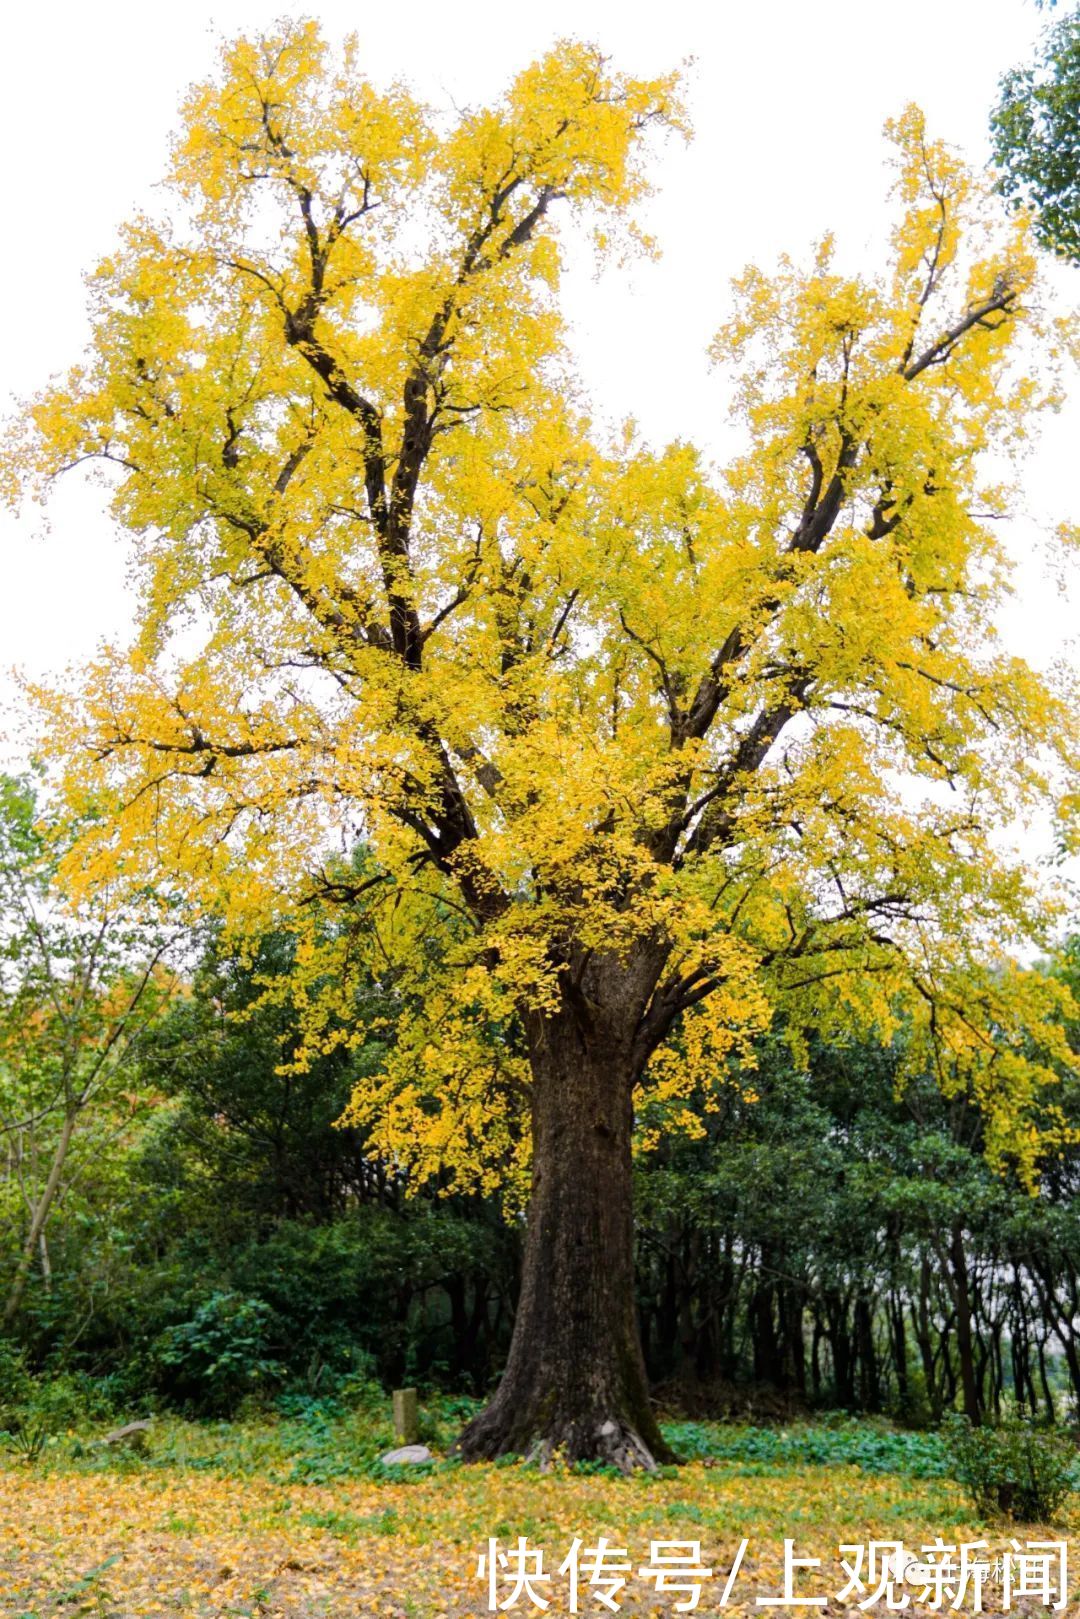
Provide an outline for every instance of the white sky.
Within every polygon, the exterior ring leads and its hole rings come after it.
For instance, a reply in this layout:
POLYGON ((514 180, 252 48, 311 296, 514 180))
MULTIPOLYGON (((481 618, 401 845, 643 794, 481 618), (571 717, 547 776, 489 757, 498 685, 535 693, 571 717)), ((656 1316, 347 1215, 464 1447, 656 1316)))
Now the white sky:
MULTIPOLYGON (((605 415, 634 415, 653 440, 682 434, 715 443, 726 410, 723 380, 708 371, 704 349, 726 311, 728 278, 750 260, 768 267, 785 248, 800 256, 825 229, 835 229, 846 254, 873 266, 882 262, 887 180, 881 125, 912 99, 924 106, 933 130, 983 162, 987 152, 987 120, 1001 70, 1028 56, 1043 19, 1031 0, 846 0, 632 4, 601 0, 548 0, 540 6, 433 0, 375 6, 326 0, 309 5, 220 0, 215 4, 38 1, 7 15, 0 63, 0 140, 5 156, 2 201, 5 247, 0 257, 0 404, 32 392, 76 358, 85 334, 81 275, 112 245, 115 228, 136 206, 151 204, 183 88, 212 69, 216 37, 263 26, 277 14, 315 13, 331 38, 356 28, 373 79, 404 76, 431 102, 463 104, 493 95, 510 75, 562 34, 592 38, 628 71, 647 73, 695 57, 689 89, 697 137, 689 149, 674 141, 657 158, 658 193, 646 222, 664 243, 664 259, 594 279, 584 270, 571 276, 568 297, 585 378, 605 415)), ((122 635, 128 616, 122 546, 102 514, 102 493, 74 482, 51 503, 51 533, 41 536, 40 514, 1 518, 0 670, 17 664, 36 676, 86 658, 103 635, 122 635)), ((1010 543, 1022 562, 1033 551, 1037 523, 1080 516, 1071 494, 1080 414, 1080 377, 1071 404, 1045 430, 1027 477, 1029 512, 1010 527, 1010 543)), ((1010 644, 1038 663, 1064 647, 1070 604, 1029 560, 1022 569, 1022 593, 1004 622, 1010 644)), ((1059 271, 1056 278, 1069 301, 1080 301, 1080 272, 1059 271)))

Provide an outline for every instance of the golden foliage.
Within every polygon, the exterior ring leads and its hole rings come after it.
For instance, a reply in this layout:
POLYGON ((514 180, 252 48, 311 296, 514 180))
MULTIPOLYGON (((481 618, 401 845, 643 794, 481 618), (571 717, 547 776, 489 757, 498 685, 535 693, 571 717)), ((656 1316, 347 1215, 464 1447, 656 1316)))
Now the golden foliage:
POLYGON ((992 520, 1009 509, 1003 466, 1054 394, 1053 345, 1023 218, 1005 219, 984 186, 909 108, 895 123, 897 226, 880 276, 842 275, 827 237, 808 266, 746 271, 713 353, 732 373, 746 450, 720 474, 689 444, 606 443, 591 428, 575 382, 557 304, 565 217, 587 221, 604 252, 633 244, 650 130, 686 131, 675 79, 622 76, 592 47, 567 41, 519 75, 501 100, 446 125, 397 85, 380 91, 360 74, 355 43, 336 62, 311 22, 227 47, 218 75, 187 98, 162 220, 138 217, 92 279, 95 335, 84 363, 35 402, 10 476, 42 491, 60 469, 91 460, 107 474, 115 516, 136 539, 142 598, 136 645, 104 651, 77 692, 38 692, 73 811, 99 813, 78 854, 81 880, 147 879, 221 910, 237 931, 282 922, 306 934, 308 1042, 348 1039, 349 969, 359 959, 401 990, 402 1020, 387 1073, 354 1102, 384 1150, 451 1185, 484 1185, 527 1162, 519 1115, 529 1076, 510 1026, 551 1013, 589 962, 660 962, 640 1018, 635 1069, 677 1123, 681 1099, 714 1082, 775 1010, 799 1027, 911 1030, 913 1061, 935 1063, 946 1086, 972 1086, 991 1114, 993 1149, 1034 1162, 1028 1104, 1069 1055, 1059 1029, 1065 992, 1010 964, 1051 941, 1061 908, 1007 845, 1008 829, 1052 798, 1076 763, 1075 699, 998 649, 993 624, 1009 568, 992 520), (363 906, 364 928, 319 929, 307 900, 322 893, 363 906), (362 876, 347 856, 358 840, 369 852, 362 876))

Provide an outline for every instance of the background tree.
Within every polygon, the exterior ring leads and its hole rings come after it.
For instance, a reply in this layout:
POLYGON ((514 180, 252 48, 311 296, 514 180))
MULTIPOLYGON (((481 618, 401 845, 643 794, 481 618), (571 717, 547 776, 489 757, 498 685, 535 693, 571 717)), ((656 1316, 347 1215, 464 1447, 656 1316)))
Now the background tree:
MULTIPOLYGON (((303 1076, 278 1070, 296 1043, 293 1003, 311 984, 285 938, 273 936, 246 962, 213 942, 191 988, 148 1033, 121 1097, 91 1110, 76 1141, 79 1163, 49 1221, 49 1286, 36 1268, 12 1330, 51 1410, 124 1414, 152 1399, 190 1411, 228 1414, 253 1393, 282 1413, 335 1411, 405 1378, 428 1392, 482 1393, 505 1354, 520 1275, 520 1227, 491 1196, 441 1196, 436 1182, 410 1198, 406 1177, 333 1122, 381 1040, 315 1057, 303 1076)), ((985 1160, 983 1114, 969 1095, 944 1096, 930 1073, 895 1084, 905 1065, 903 1028, 889 1044, 811 1040, 800 1054, 781 1027, 756 1042, 754 1067, 693 1102, 696 1133, 660 1117, 686 1100, 642 1102, 635 1169, 636 1287, 647 1367, 663 1412, 785 1421, 819 1409, 883 1412, 907 1425, 926 1426, 960 1405, 976 1415, 1005 1416, 1012 1406, 1060 1422, 1080 1397, 1075 1196, 1080 1118, 1074 1080, 1046 1093, 1037 1128, 1061 1135, 1059 1113, 1073 1141, 1045 1157, 1035 1198, 1015 1171, 994 1172, 985 1160)), ((378 1000, 357 988, 356 1021, 377 1020, 378 1000)), ((0 1262, 14 1267, 16 1233, 0 1226, 0 1262)))
POLYGON ((1073 9, 1056 18, 1044 35, 1033 63, 1016 67, 1003 77, 999 100, 991 121, 995 161, 1001 166, 1001 191, 1032 209, 1036 237, 1042 245, 1080 263, 1080 9, 1073 9))
POLYGON ((178 1102, 169 1129, 184 1136, 184 1155, 216 1201, 221 1185, 229 1185, 228 1214, 245 1234, 284 1219, 331 1219, 348 1206, 393 1195, 393 1169, 368 1160, 356 1129, 334 1129, 354 1087, 384 1059, 384 1044, 376 1031, 386 1020, 385 998, 357 986, 350 1026, 354 1049, 339 1048, 295 1071, 292 1064, 299 1041, 297 1009, 288 990, 310 987, 296 970, 293 939, 273 934, 260 941, 250 956, 237 957, 212 939, 194 977, 190 993, 177 1003, 146 1045, 141 1066, 142 1082, 178 1102), (361 1026, 373 1031, 363 1046, 354 1041, 361 1026))
POLYGON ((1014 336, 1040 342, 1030 248, 912 109, 896 124, 898 223, 879 279, 842 276, 826 239, 807 268, 747 273, 714 353, 736 367, 745 452, 721 476, 685 443, 660 450, 590 435, 559 322, 560 213, 595 224, 599 247, 632 240, 648 130, 683 127, 673 79, 633 80, 575 42, 526 69, 496 104, 435 123, 401 89, 380 93, 305 24, 226 48, 218 78, 190 93, 175 148, 169 218, 135 220, 93 280, 94 334, 86 362, 37 401, 12 468, 22 487, 90 459, 111 475, 114 513, 134 537, 144 587, 137 643, 90 668, 79 696, 44 697, 73 808, 90 795, 108 810, 69 865, 89 885, 116 874, 178 887, 238 930, 303 929, 317 896, 351 902, 355 922, 329 939, 312 923, 297 953, 311 980, 297 1062, 349 1042, 349 981, 356 969, 412 982, 382 1075, 357 1089, 351 1118, 412 1181, 464 1191, 531 1174, 528 1235, 513 1339, 500 1391, 459 1442, 466 1457, 533 1448, 633 1465, 667 1454, 650 1405, 634 1310, 631 1144, 636 1112, 651 1094, 675 1125, 779 1010, 793 1027, 891 1034, 904 1016, 909 1064, 971 1094, 985 1111, 988 1151, 1032 1161, 1034 1095, 1067 1061, 1060 982, 1015 966, 1009 954, 1050 937, 1057 911, 999 836, 1019 810, 1046 799, 1056 758, 1072 761, 1072 711, 1061 694, 993 646, 993 616, 1007 562, 992 525, 1008 498, 982 474, 981 453, 1019 442, 1045 389, 1022 368, 1014 336), (364 875, 334 856, 361 837, 374 853, 364 875))
MULTIPOLYGON (((289 1064, 298 1043, 297 1001, 311 992, 311 978, 295 960, 295 940, 277 934, 262 941, 250 960, 212 940, 188 995, 158 1027, 143 1053, 142 1082, 171 1097, 133 1170, 149 1205, 166 1199, 172 1213, 165 1230, 154 1220, 139 1245, 148 1282, 143 1303, 129 1301, 146 1341, 186 1322, 215 1292, 255 1299, 271 1312, 273 1357, 287 1374, 321 1368, 327 1390, 361 1352, 384 1381, 443 1376, 464 1387, 483 1388, 512 1303, 515 1238, 492 1199, 411 1197, 404 1175, 369 1152, 363 1131, 334 1128, 354 1088, 383 1061, 388 997, 368 983, 355 984, 350 1024, 352 1046, 316 1056, 298 1073, 289 1064)), ((341 926, 341 916, 330 915, 326 927, 341 926)))
MULTIPOLYGON (((57 1200, 68 1187, 81 1154, 73 1151, 78 1133, 86 1136, 85 1151, 101 1151, 102 1131, 117 1128, 114 1106, 125 1081, 132 1081, 139 1042, 170 993, 172 980, 164 965, 170 935, 136 922, 106 885, 97 889, 92 901, 72 905, 55 879, 57 853, 36 823, 34 793, 28 783, 4 777, 0 782, 0 925, 4 950, 0 962, 0 1117, 9 1204, 22 1204, 20 1245, 13 1272, 6 1284, 2 1322, 10 1325, 19 1308, 32 1267, 39 1262, 46 1286, 51 1276, 47 1231, 57 1200), (98 1129, 86 1130, 91 1115, 98 1129)), ((138 1100, 132 1091, 128 1112, 138 1100)))
POLYGON ((901 1029, 890 1046, 812 1042, 799 1062, 778 1030, 761 1042, 751 1103, 729 1086, 698 1138, 668 1136, 638 1160, 639 1242, 638 1283, 647 1354, 665 1404, 704 1414, 726 1412, 784 1419, 818 1406, 885 1413, 909 1425, 928 1425, 958 1406, 975 1420, 1001 1415, 1010 1402, 1044 1420, 1060 1419, 1080 1393, 1068 1301, 1073 1297, 1077 1102, 1075 1083, 1066 1081, 1048 1106, 1065 1111, 1074 1144, 1048 1157, 1035 1198, 1015 1173, 995 1173, 985 1159, 982 1112, 968 1095, 943 1096, 931 1073, 910 1080, 899 1097, 894 1083, 905 1062, 901 1029))

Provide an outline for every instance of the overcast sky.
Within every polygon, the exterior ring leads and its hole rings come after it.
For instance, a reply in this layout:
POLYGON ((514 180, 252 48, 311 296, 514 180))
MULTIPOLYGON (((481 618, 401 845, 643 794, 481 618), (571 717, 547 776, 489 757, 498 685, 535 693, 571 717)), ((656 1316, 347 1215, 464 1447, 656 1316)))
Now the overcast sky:
MULTIPOLYGON (((584 375, 601 410, 615 418, 634 415, 654 441, 680 434, 717 444, 725 407, 724 383, 706 366, 705 347, 726 311, 728 279, 750 260, 768 267, 784 249, 800 254, 827 229, 835 229, 848 259, 881 264, 888 178, 882 123, 912 99, 924 106, 933 131, 985 162, 988 115, 1001 71, 1028 56, 1044 16, 1030 0, 778 0, 770 4, 554 0, 528 5, 413 0, 410 4, 259 5, 252 0, 218 0, 217 5, 24 2, 6 20, 0 74, 5 249, 0 257, 1 394, 23 398, 76 358, 85 335, 82 275, 112 244, 117 225, 137 206, 151 205, 182 91, 212 67, 217 38, 264 25, 275 15, 315 13, 332 39, 356 28, 373 79, 405 76, 429 102, 463 104, 493 95, 512 73, 564 33, 594 39, 626 70, 648 74, 693 56, 689 93, 697 135, 689 149, 675 141, 658 155, 659 191, 646 221, 664 244, 664 258, 594 280, 584 267, 571 277, 568 299, 584 375)), ((39 514, 1 521, 0 669, 18 665, 38 676, 88 656, 102 636, 122 636, 128 616, 122 546, 102 514, 101 493, 72 482, 51 504, 51 533, 41 536, 39 514)), ((1076 400, 1045 429, 1027 478, 1027 513, 1010 526, 1009 542, 1020 559, 1031 558, 1039 524, 1080 514, 1070 497, 1080 436, 1080 379, 1070 379, 1076 400)), ((1040 662, 1065 645, 1070 604, 1028 559, 1005 629, 1015 648, 1040 662)), ((1063 296, 1080 303, 1080 272, 1057 273, 1063 296)))

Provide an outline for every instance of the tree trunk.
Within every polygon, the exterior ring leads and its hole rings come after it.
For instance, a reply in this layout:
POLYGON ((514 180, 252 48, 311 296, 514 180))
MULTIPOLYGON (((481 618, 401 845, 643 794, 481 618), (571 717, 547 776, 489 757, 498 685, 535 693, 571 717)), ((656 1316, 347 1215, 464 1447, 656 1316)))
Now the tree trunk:
POLYGON ((567 1460, 598 1460, 627 1471, 675 1459, 661 1436, 650 1402, 635 1310, 633 1199, 631 1147, 633 1073, 614 1042, 594 1037, 588 1023, 563 1013, 544 1021, 536 1032, 531 1053, 533 1158, 532 1183, 520 1295, 505 1373, 491 1404, 461 1433, 455 1449, 466 1460, 490 1459, 502 1454, 526 1454, 545 1463, 557 1451, 567 1460))
POLYGON ((815 1405, 820 1400, 822 1383, 820 1357, 820 1348, 824 1334, 819 1314, 815 1305, 814 1312, 811 1351, 811 1394, 815 1405))
POLYGON ((903 1296, 895 1287, 890 1294, 890 1314, 892 1333, 892 1352, 897 1385, 898 1404, 902 1419, 910 1420, 910 1385, 907 1355, 907 1338, 903 1296))
POLYGON ((956 1330, 960 1367, 964 1413, 975 1426, 982 1421, 982 1405, 980 1389, 975 1367, 970 1283, 962 1224, 958 1221, 953 1224, 950 1247, 951 1273, 947 1259, 944 1266, 947 1284, 952 1294, 956 1312, 956 1330))
MULTIPOLYGON (((751 1296, 749 1314, 753 1348, 753 1372, 755 1381, 779 1390, 783 1384, 783 1370, 774 1314, 774 1283, 770 1281, 759 1281, 751 1296)), ((765 1272, 769 1257, 763 1253, 761 1271, 765 1272)))
POLYGON ((1041 1385, 1046 1405, 1047 1420, 1053 1425, 1056 1421, 1056 1414, 1049 1381, 1045 1356, 1045 1336, 1040 1336, 1037 1342, 1037 1354, 1041 1385))
POLYGON ((861 1407, 866 1413, 875 1414, 880 1412, 881 1404, 879 1370, 873 1330, 873 1315, 869 1296, 861 1293, 856 1299, 854 1313, 854 1325, 859 1366, 859 1390, 861 1407))
POLYGON ((19 1310, 37 1250, 58 1192, 73 1134, 78 1113, 75 1107, 66 1113, 45 1185, 34 1209, 21 1254, 7 1295, 2 1318, 5 1326, 12 1322, 19 1310))
POLYGON ((781 1287, 782 1314, 784 1341, 783 1345, 785 1362, 790 1371, 791 1385, 801 1400, 806 1396, 806 1364, 804 1326, 804 1304, 801 1283, 791 1282, 781 1287))
POLYGON ((837 1405, 845 1409, 850 1409, 855 1405, 854 1373, 851 1337, 848 1332, 848 1299, 836 1289, 829 1289, 824 1295, 827 1329, 833 1367, 834 1397, 837 1405))

